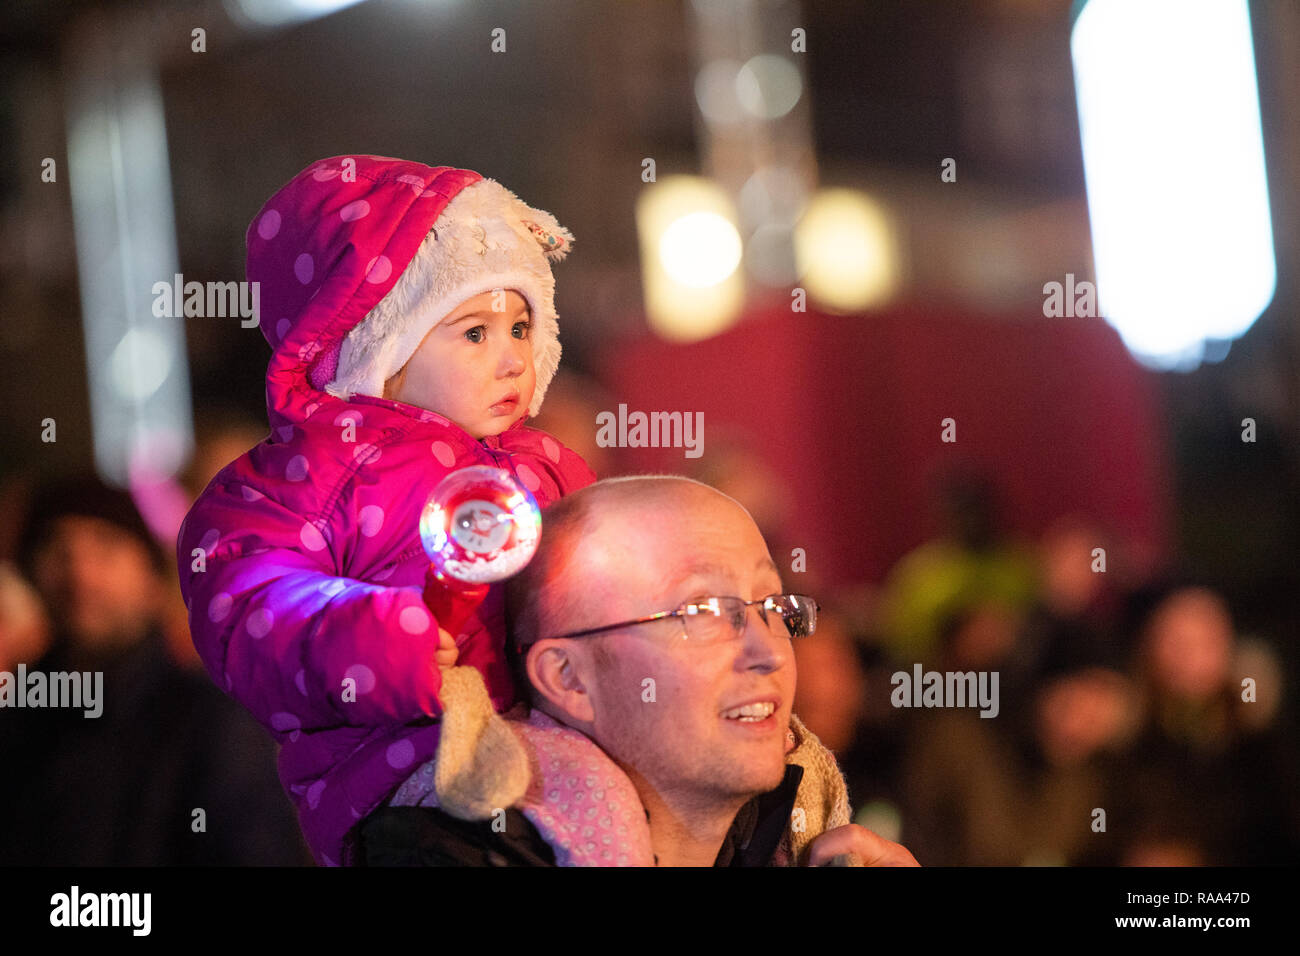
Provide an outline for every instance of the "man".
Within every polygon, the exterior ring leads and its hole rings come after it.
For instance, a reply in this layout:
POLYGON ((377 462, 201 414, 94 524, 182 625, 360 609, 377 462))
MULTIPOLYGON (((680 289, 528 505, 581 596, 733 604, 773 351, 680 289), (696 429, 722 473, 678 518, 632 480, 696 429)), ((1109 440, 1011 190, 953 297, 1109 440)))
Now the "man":
MULTIPOLYGON (((785 762, 795 684, 791 629, 798 630, 807 603, 784 598, 780 575, 754 522, 740 504, 703 484, 673 476, 641 476, 598 482, 553 504, 545 513, 541 546, 530 565, 509 584, 507 606, 520 678, 534 708, 592 740, 630 779, 647 816, 655 862, 660 866, 769 865, 792 823, 803 768, 785 762), (735 619, 706 613, 732 596, 743 600, 735 619)), ((503 865, 552 862, 554 849, 524 817, 507 815, 504 827, 461 821, 429 807, 394 807, 372 815, 360 828, 361 859, 368 863, 503 865)), ((905 849, 852 824, 828 830, 814 840, 804 862, 818 866, 851 855, 867 865, 917 865, 905 849)))
POLYGON ((273 746, 253 720, 200 675, 183 670, 168 658, 159 624, 169 568, 129 496, 85 475, 40 486, 19 540, 18 563, 45 603, 52 623, 52 645, 44 657, 20 671, 0 675, 0 850, 0 865, 66 865, 79 866, 310 863, 292 812, 275 775, 273 746), (70 703, 66 691, 75 685, 80 699, 70 703), (55 686, 66 689, 55 700, 55 686))

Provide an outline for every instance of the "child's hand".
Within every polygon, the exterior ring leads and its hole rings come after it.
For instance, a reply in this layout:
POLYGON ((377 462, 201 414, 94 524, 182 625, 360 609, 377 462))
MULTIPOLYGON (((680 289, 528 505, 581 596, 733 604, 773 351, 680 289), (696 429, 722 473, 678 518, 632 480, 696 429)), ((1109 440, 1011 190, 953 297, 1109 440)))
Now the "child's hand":
POLYGON ((440 668, 447 669, 455 666, 458 656, 458 650, 454 638, 445 628, 439 627, 439 646, 435 654, 436 663, 440 668))

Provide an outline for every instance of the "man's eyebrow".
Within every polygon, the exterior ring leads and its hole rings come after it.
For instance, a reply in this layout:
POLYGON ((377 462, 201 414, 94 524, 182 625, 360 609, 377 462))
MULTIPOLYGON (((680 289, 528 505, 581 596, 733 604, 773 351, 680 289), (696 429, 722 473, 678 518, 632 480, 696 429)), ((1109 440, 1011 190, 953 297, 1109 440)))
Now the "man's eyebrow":
MULTIPOLYGON (((733 569, 713 562, 697 562, 682 569, 679 575, 675 577, 674 586, 679 585, 694 576, 708 577, 713 576, 725 578, 730 578, 733 574, 733 569)), ((768 556, 764 556, 755 564, 755 569, 761 571, 771 571, 780 581, 780 573, 774 561, 768 556)))
POLYGON ((703 562, 697 562, 682 568, 676 577, 676 582, 680 583, 694 576, 707 577, 711 576, 724 577, 729 577, 732 573, 731 569, 715 563, 703 562))

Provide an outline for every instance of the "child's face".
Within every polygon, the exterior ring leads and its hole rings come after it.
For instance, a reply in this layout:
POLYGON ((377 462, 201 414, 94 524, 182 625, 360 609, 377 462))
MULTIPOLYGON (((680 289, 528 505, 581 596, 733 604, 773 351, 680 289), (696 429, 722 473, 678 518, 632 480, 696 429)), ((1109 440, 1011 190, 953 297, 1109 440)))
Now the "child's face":
POLYGON ((477 439, 501 433, 526 414, 534 393, 536 379, 531 340, 531 318, 526 299, 513 289, 504 292, 504 311, 493 312, 494 292, 486 292, 462 302, 429 332, 404 368, 385 384, 384 396, 442 414, 477 439))

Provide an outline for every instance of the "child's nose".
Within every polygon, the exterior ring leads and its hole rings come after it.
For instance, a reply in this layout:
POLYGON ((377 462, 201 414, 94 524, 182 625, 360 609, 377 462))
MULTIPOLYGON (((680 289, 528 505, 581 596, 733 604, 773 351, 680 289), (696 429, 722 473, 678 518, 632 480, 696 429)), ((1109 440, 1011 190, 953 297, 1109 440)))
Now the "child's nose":
MULTIPOLYGON (((500 363, 501 375, 518 376, 526 369, 526 357, 522 349, 516 346, 512 346, 503 353, 500 363)), ((528 342, 520 344, 529 347, 528 342)))

